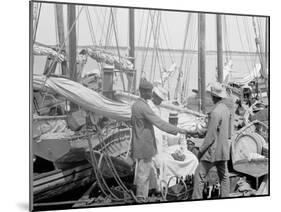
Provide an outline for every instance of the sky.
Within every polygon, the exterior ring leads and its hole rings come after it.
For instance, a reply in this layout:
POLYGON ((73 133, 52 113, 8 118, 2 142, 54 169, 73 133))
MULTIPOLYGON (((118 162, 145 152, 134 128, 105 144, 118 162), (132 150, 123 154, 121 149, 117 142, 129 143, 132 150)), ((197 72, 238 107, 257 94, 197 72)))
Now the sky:
MULTIPOLYGON (((197 49, 197 19, 198 13, 193 13, 173 11, 161 11, 160 26, 160 32, 158 38, 160 48, 183 49, 184 38, 188 14, 191 18, 187 39, 186 49, 197 49)), ((223 42, 224 50, 252 52, 256 52, 254 29, 251 16, 222 15, 223 29, 223 42)), ((111 7, 88 6, 90 19, 87 19, 86 7, 76 6, 76 16, 81 11, 77 23, 77 37, 78 45, 93 45, 93 40, 90 32, 88 20, 91 20, 95 39, 95 44, 104 43, 111 11, 111 7)), ((54 4, 50 3, 43 3, 41 9, 40 17, 37 30, 36 41, 41 43, 53 45, 57 43, 55 13, 54 4)), ((154 13, 157 18, 158 13, 152 10, 135 9, 135 46, 147 46, 148 35, 151 30, 151 20, 154 13)), ((117 41, 119 46, 128 46, 128 8, 113 8, 113 14, 115 14, 117 41)), ((206 50, 216 50, 216 14, 206 14, 206 50)), ((259 25, 262 33, 261 37, 264 41, 265 17, 258 17, 256 22, 257 30, 259 25)), ((116 40, 112 33, 110 45, 116 46, 116 40)), ((64 4, 64 21, 66 26, 67 16, 66 7, 64 4)), ((154 47, 154 39, 152 35, 149 47, 154 47)), ((153 25, 156 26, 156 17, 153 25)), ((67 32, 66 27, 64 32, 67 32)))

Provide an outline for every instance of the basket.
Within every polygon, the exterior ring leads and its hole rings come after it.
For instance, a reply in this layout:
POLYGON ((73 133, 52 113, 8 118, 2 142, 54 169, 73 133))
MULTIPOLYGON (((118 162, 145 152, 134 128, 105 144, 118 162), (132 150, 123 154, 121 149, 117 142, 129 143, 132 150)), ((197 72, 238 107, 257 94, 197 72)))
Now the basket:
POLYGON ((174 176, 170 178, 167 185, 167 191, 166 200, 169 201, 185 200, 191 197, 193 189, 192 187, 189 188, 184 181, 184 180, 176 176, 174 176), (181 181, 173 186, 169 187, 170 180, 174 178, 177 178, 177 180, 181 181))

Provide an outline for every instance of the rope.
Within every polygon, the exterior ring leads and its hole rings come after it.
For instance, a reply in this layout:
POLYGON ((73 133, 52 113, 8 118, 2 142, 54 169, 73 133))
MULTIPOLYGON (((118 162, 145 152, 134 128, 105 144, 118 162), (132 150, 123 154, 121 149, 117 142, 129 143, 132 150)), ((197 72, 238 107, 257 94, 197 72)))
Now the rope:
POLYGON ((105 189, 104 189, 102 184, 100 180, 98 170, 96 169, 97 165, 98 164, 94 155, 93 154, 93 150, 91 142, 91 139, 89 133, 88 134, 87 138, 89 147, 90 155, 91 163, 94 171, 95 177, 100 188, 103 194, 107 197, 109 196, 105 191, 105 189))
MULTIPOLYGON (((89 132, 88 134, 88 140, 90 155, 91 160, 94 171, 94 173, 98 182, 98 184, 102 191, 105 196, 108 197, 108 195, 103 187, 102 183, 103 183, 105 187, 110 194, 113 198, 111 198, 111 199, 119 201, 122 200, 116 196, 110 189, 107 184, 104 178, 103 177, 102 173, 100 173, 98 166, 99 163, 97 162, 95 157, 93 153, 93 148, 90 137, 89 132), (102 182, 101 184, 100 179, 101 178, 102 182), (100 174, 100 178, 99 177, 100 174)), ((98 126, 95 127, 99 130, 98 126)))
POLYGON ((54 7, 54 11, 55 21, 55 29, 56 41, 57 45, 59 43, 58 38, 58 27, 57 16, 56 7, 54 7))
MULTIPOLYGON (((141 34, 142 30, 142 28, 144 20, 144 14, 145 10, 143 10, 141 18, 141 22, 138 35, 139 35, 141 34)), ((141 36, 139 36, 139 38, 137 44, 139 47, 140 45, 141 36)), ((147 35, 147 30, 146 33, 147 35)))
POLYGON ((92 41, 93 45, 97 44, 96 43, 95 32, 94 34, 93 26, 90 14, 88 7, 87 5, 86 8, 86 14, 89 28, 92 41))
MULTIPOLYGON (((128 196, 132 196, 133 200, 134 199, 137 203, 138 201, 136 197, 131 190, 128 190, 126 186, 125 186, 117 172, 113 163, 110 157, 110 156, 105 153, 105 157, 104 158, 106 159, 107 165, 111 170, 113 176, 118 185, 128 196)), ((98 135, 100 145, 103 145, 104 147, 104 151, 106 148, 104 142, 102 138, 102 134, 101 129, 97 126, 96 126, 98 130, 99 136, 98 135)), ((119 131, 119 128, 118 129, 119 131)), ((120 137, 119 138, 120 140, 120 137)))
POLYGON ((111 31, 112 25, 111 21, 112 21, 111 17, 111 13, 110 12, 108 20, 107 31, 105 41, 105 48, 106 48, 109 42, 109 38, 111 37, 111 31))
MULTIPOLYGON (((185 85, 186 85, 185 88, 185 92, 184 97, 185 95, 186 99, 185 101, 187 105, 189 86, 190 79, 191 67, 192 65, 194 60, 193 60, 195 55, 193 54, 192 53, 188 64, 187 74, 187 78, 185 85)), ((196 45, 198 37, 198 36, 195 35, 197 34, 193 34, 191 45, 192 45, 191 48, 193 50, 195 50, 196 45)), ((197 27, 197 25, 194 21, 193 23, 193 27, 195 32, 198 32, 197 27)))
MULTIPOLYGON (((111 10, 111 14, 113 27, 115 38, 117 48, 119 59, 120 64, 121 62, 121 57, 119 49, 118 40, 116 28, 114 19, 113 14, 112 7, 111 10)), ((120 75, 123 87, 123 91, 125 91, 125 84, 123 75, 123 71, 121 69, 120 71, 120 75)))
POLYGON ((263 70, 264 68, 264 64, 262 55, 261 50, 261 46, 260 41, 261 43, 259 36, 258 37, 256 26, 254 17, 252 17, 253 24, 254 30, 256 37, 256 48, 258 56, 260 60, 261 65, 262 75, 264 78, 264 72, 263 74, 264 70, 263 70))
POLYGON ((41 9, 42 3, 39 3, 38 15, 37 16, 35 20, 35 29, 33 37, 33 43, 34 43, 36 38, 38 26, 40 14, 41 14, 41 9))
POLYGON ((228 37, 229 38, 228 34, 227 25, 227 20, 225 15, 223 15, 223 19, 221 20, 223 20, 223 24, 224 34, 225 35, 224 39, 225 43, 224 42, 226 51, 226 57, 232 59, 230 52, 230 48, 231 50, 229 41, 228 37))
MULTIPOLYGON (((240 26, 238 21, 238 17, 236 15, 235 19, 236 17, 236 22, 238 30, 239 36, 243 51, 245 51, 245 49, 243 43, 242 36, 241 35, 240 26)), ((249 72, 250 70, 250 69, 247 59, 247 58, 244 54, 244 58, 245 60, 244 61, 248 69, 249 72)))
MULTIPOLYGON (((57 60, 59 54, 60 54, 62 50, 65 46, 66 41, 69 39, 69 36, 73 29, 76 24, 77 21, 82 11, 82 9, 85 7, 81 7, 81 8, 74 22, 69 30, 65 39, 63 43, 60 47, 58 51, 57 50, 58 54, 55 56, 55 60, 54 61, 56 61, 56 58, 57 60)), ((48 77, 50 74, 50 69, 51 71, 54 64, 54 62, 53 62, 46 75, 47 76, 45 81, 43 85, 44 87, 45 85, 45 83, 48 78, 48 77)))
POLYGON ((101 36, 99 42, 99 46, 102 46, 102 38, 106 37, 104 35, 105 24, 106 25, 105 23, 106 19, 106 12, 105 10, 104 14, 102 14, 103 16, 103 24, 102 24, 100 19, 99 12, 102 13, 102 7, 100 10, 101 11, 95 11, 96 8, 93 8, 94 12, 95 17, 96 15, 96 19, 98 22, 99 26, 101 30, 101 36))
POLYGON ((158 50, 158 42, 160 27, 161 16, 161 12, 159 10, 158 12, 157 21, 156 23, 155 32, 153 33, 154 37, 154 48, 156 56, 155 58, 154 67, 152 70, 153 70, 153 74, 152 81, 154 81, 155 77, 156 68, 156 64, 157 60, 160 67, 160 64, 158 50))
MULTIPOLYGON (((246 21, 249 19, 243 19, 245 31, 246 31, 246 37, 249 51, 252 51, 250 52, 254 51, 251 44, 251 41, 253 41, 252 37, 250 36, 251 34, 249 30, 250 29, 250 25, 249 21, 246 21)), ((252 66, 253 68, 255 64, 251 61, 253 60, 250 60, 252 66)))
POLYGON ((184 42, 182 50, 181 60, 180 62, 179 71, 178 75, 177 82, 174 95, 174 99, 177 99, 178 93, 181 87, 181 82, 180 82, 182 75, 183 71, 182 73, 182 66, 184 58, 184 55, 186 47, 186 43, 188 35, 189 28, 191 19, 191 15, 190 12, 187 16, 187 19, 185 31, 184 42))
MULTIPOLYGON (((169 56, 172 62, 172 64, 175 60, 175 58, 171 53, 172 50, 169 48, 168 40, 170 40, 171 42, 172 44, 172 40, 173 39, 170 39, 171 37, 169 33, 169 30, 167 22, 165 15, 164 13, 163 17, 164 21, 164 25, 163 29, 164 33, 162 34, 164 34, 164 38, 167 46, 169 56), (167 39, 165 31, 165 29, 167 30, 168 38, 169 39, 167 39)), ((170 45, 172 46, 174 45, 170 45)))
MULTIPOLYGON (((148 48, 149 46, 152 33, 152 30, 150 30, 149 36, 147 44, 148 45, 144 47, 147 49, 144 53, 144 56, 142 61, 143 61, 141 69, 141 77, 144 73, 144 67, 148 51, 148 48)), ((147 24, 146 33, 148 30, 149 22, 149 18, 151 15, 151 11, 148 11, 149 14, 147 20, 147 24)), ((155 14, 154 12, 153 19, 152 24, 153 24, 155 16, 155 14)))
MULTIPOLYGON (((53 66, 56 64, 58 56, 61 52, 65 45, 65 44, 68 39, 70 34, 78 19, 82 11, 83 7, 82 6, 74 22, 69 30, 65 39, 63 43, 59 48, 58 53, 54 58, 54 59, 50 67, 49 68, 48 72, 46 73, 46 77, 43 84, 42 83, 41 90, 44 90, 46 83, 46 82, 48 79, 51 73, 53 66)), ((43 97, 43 101, 45 100, 45 96, 48 94, 48 90, 47 90, 45 95, 43 97)))
MULTIPOLYGON (((153 73, 152 73, 154 61, 155 53, 155 42, 156 36, 154 34, 154 23, 152 22, 151 28, 153 35, 154 40, 153 43, 154 44, 152 52, 152 58, 151 62, 150 75, 149 80, 151 81, 153 73)), ((160 16, 157 16, 156 25, 157 25, 159 17, 160 16)), ((156 11, 153 13, 156 14, 156 11)))

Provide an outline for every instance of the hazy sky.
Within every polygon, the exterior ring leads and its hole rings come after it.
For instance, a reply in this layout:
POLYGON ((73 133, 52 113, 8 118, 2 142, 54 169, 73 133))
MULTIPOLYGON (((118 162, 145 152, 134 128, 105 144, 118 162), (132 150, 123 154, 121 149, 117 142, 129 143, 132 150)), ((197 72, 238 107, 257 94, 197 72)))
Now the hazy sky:
MULTIPOLYGON (((222 17, 223 23, 223 29, 224 49, 235 51, 256 51, 254 29, 252 21, 252 17, 244 16, 227 15, 222 17), (224 20, 226 22, 226 29, 224 20)), ((161 11, 161 15, 159 40, 161 48, 165 48, 182 49, 183 45, 188 13, 184 12, 161 11)), ((40 20, 38 25, 36 41, 46 44, 57 44, 57 39, 56 34, 54 4, 43 3, 40 16, 40 20)), ((108 29, 108 22, 110 15, 110 7, 104 7, 88 6, 97 45, 100 41, 103 45, 108 29)), ((135 46, 144 46, 146 34, 148 35, 151 30, 151 17, 148 10, 135 9, 135 46), (149 22, 146 20, 149 18, 149 22)), ((128 46, 128 9, 124 8, 114 8, 112 12, 116 14, 116 24, 118 43, 119 46, 128 46)), ((77 24, 77 37, 79 45, 93 45, 90 31, 85 6, 79 17, 77 24)), ((214 14, 206 14, 206 46, 207 50, 216 50, 216 19, 214 14)), ((197 13, 192 13, 192 17, 189 28, 187 44, 187 49, 197 49, 197 13)), ((265 25, 265 18, 257 18, 257 19, 263 34, 265 25)), ((116 46, 114 34, 112 34, 111 41, 112 45, 116 46)), ((66 27, 66 6, 64 6, 64 19, 66 27)), ((150 47, 153 47, 154 42, 154 38, 151 36, 150 47)), ((76 16, 82 7, 77 5, 76 12, 76 16)), ((155 10, 149 12, 153 15, 155 10)), ((157 14, 154 23, 156 25, 157 14)), ((264 33, 262 36, 264 40, 264 33)))

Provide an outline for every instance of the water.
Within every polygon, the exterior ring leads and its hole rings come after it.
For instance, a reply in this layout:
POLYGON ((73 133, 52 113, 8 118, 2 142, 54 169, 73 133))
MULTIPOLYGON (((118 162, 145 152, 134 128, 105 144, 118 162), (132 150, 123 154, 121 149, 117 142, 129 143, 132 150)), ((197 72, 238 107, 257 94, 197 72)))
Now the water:
MULTIPOLYGON (((161 67, 157 61, 155 67, 151 68, 153 54, 152 50, 145 51, 140 49, 135 51, 135 61, 137 72, 137 87, 141 73, 142 69, 143 70, 147 79, 153 82, 161 79, 160 73, 160 69, 164 66, 167 70, 172 65, 173 61, 179 66, 181 61, 182 51, 161 51, 159 54, 162 59, 161 67), (143 59, 145 54, 147 53, 146 60, 143 59)), ((196 52, 187 52, 184 54, 183 69, 184 75, 188 72, 188 76, 186 81, 187 85, 188 95, 192 94, 191 89, 198 89, 198 57, 196 52), (186 61, 188 62, 186 66, 186 61)), ((231 53, 231 58, 233 66, 234 71, 241 75, 247 75, 254 66, 258 61, 257 55, 248 53, 239 53, 231 53)), ((215 52, 206 52, 206 85, 212 82, 216 82, 216 77, 217 57, 215 52)), ((34 74, 42 74, 45 64, 46 56, 35 56, 34 61, 34 74)), ((166 89, 169 90, 171 96, 173 96, 177 84, 178 72, 175 72, 169 79, 165 86, 166 89)), ((98 68, 98 64, 94 60, 89 57, 87 63, 84 68, 86 71, 98 68)), ((114 83, 114 89, 123 89, 122 84, 120 79, 114 83)), ((125 50, 121 50, 121 55, 125 54, 125 50)), ((126 77, 125 78, 125 84, 127 84, 126 77)), ((58 73, 60 68, 57 68, 58 73)), ((224 59, 226 58, 224 54, 224 59)))

